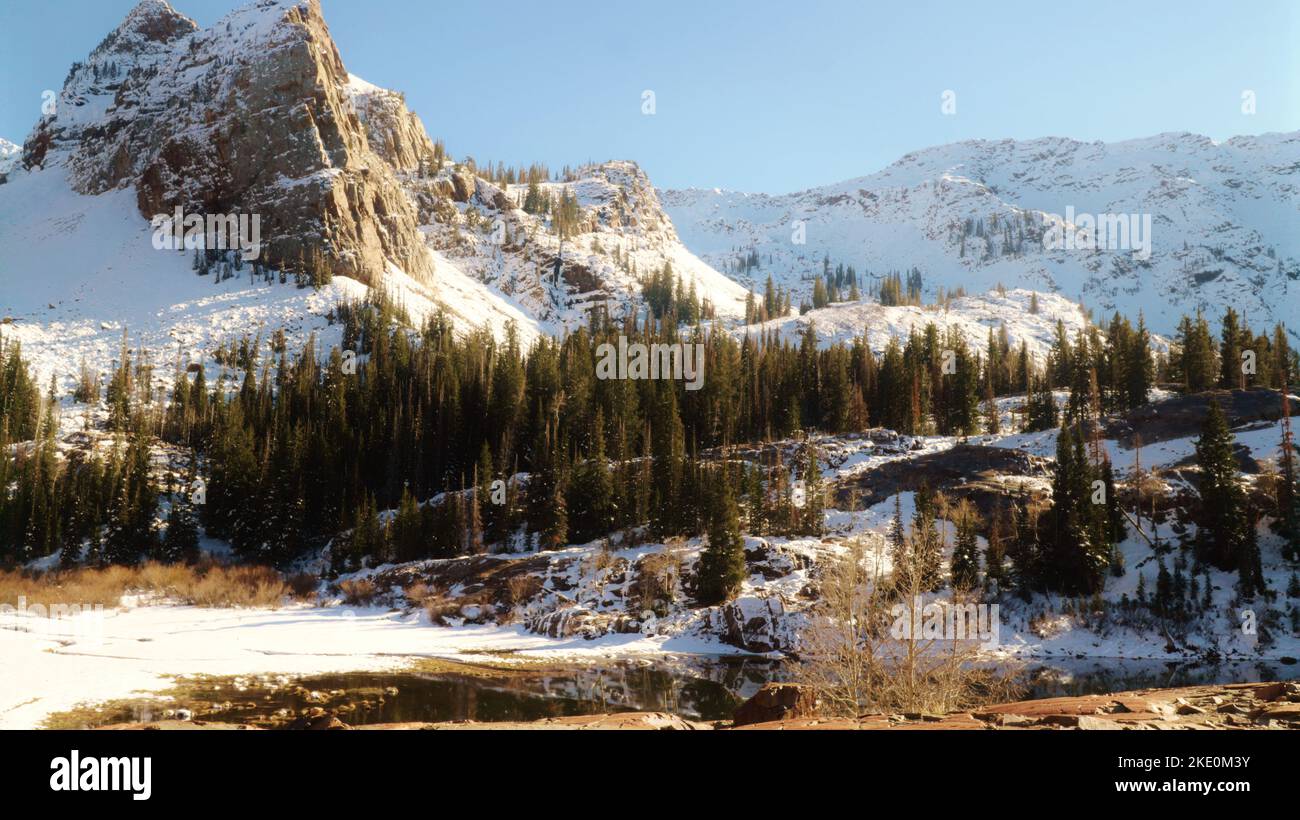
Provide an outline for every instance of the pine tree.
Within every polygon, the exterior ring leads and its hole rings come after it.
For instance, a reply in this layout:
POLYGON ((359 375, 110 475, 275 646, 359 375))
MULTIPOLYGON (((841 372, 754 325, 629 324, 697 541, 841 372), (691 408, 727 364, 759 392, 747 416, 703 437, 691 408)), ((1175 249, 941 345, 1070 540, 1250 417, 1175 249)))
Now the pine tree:
POLYGON ((1006 551, 1006 526, 1004 522, 1006 515, 1005 508, 995 510, 990 522, 988 539, 984 557, 985 588, 991 594, 998 595, 1007 588, 1006 551))
POLYGON ((895 511, 890 524, 887 535, 887 540, 891 562, 895 567, 906 566, 911 563, 910 546, 906 534, 901 507, 901 495, 895 495, 895 511))
POLYGON ((824 532, 824 499, 825 491, 823 485, 819 454, 816 444, 809 437, 805 439, 803 447, 804 462, 802 478, 804 490, 804 503, 801 512, 801 529, 803 534, 819 536, 824 532))
POLYGON ((1035 387, 1031 392, 1027 400, 1026 411, 1026 423, 1025 432, 1039 432, 1057 428, 1059 418, 1055 398, 1048 379, 1042 378, 1034 380, 1035 387))
POLYGON ((925 591, 937 591, 943 587, 941 574, 943 545, 943 540, 937 528, 936 499, 927 486, 923 485, 916 494, 911 536, 912 557, 919 576, 921 589, 925 591))
POLYGON ((391 524, 390 537, 390 548, 396 561, 405 562, 418 560, 426 556, 424 543, 423 518, 419 505, 408 487, 404 487, 396 514, 391 524))
POLYGON ((1238 555, 1246 535, 1243 491, 1238 482, 1238 471, 1234 450, 1234 438, 1218 402, 1211 399, 1201 435, 1196 444, 1196 460, 1201 472, 1200 489, 1201 500, 1197 544, 1198 557, 1205 562, 1228 572, 1238 568, 1238 555))
POLYGON ((978 518, 975 509, 967 499, 963 499, 958 503, 955 514, 956 534, 951 565, 952 587, 957 590, 971 590, 979 585, 979 558, 977 534, 978 518))
POLYGON ((495 470, 490 446, 486 440, 481 445, 479 457, 475 466, 475 502, 481 520, 484 544, 498 543, 505 538, 501 525, 505 518, 498 506, 493 500, 493 490, 495 470))
POLYGON ((1280 473, 1277 497, 1278 509, 1277 529, 1284 539, 1282 551, 1285 558, 1290 561, 1300 561, 1300 493, 1297 486, 1297 472, 1295 466, 1296 445, 1292 433, 1289 387, 1284 378, 1282 392, 1282 416, 1281 420, 1282 436, 1280 451, 1280 473))
POLYGON ((708 543, 701 552, 697 571, 696 598, 701 605, 713 605, 730 600, 739 590, 745 578, 746 570, 743 540, 740 533, 738 512, 729 477, 723 475, 717 477, 717 486, 711 494, 711 508, 706 538, 708 543))
POLYGON ((161 558, 167 562, 187 562, 197 557, 199 545, 198 523, 190 493, 194 487, 197 477, 194 467, 195 460, 191 458, 191 465, 185 484, 172 494, 161 558))
POLYGON ((1101 471, 1101 478, 1104 487, 1106 507, 1106 520, 1108 524, 1108 541, 1115 543, 1122 542, 1127 536, 1126 520, 1120 505, 1120 501, 1116 487, 1112 463, 1108 457, 1103 457, 1101 471))
POLYGON ((1051 588, 1068 593, 1092 594, 1100 591, 1111 559, 1111 543, 1106 505, 1093 503, 1095 473, 1088 460, 1078 428, 1063 427, 1058 436, 1056 462, 1053 475, 1053 505, 1051 513, 1052 539, 1050 543, 1047 564, 1050 574, 1046 580, 1051 588))
POLYGON ((1152 601, 1152 607, 1154 611, 1163 616, 1168 617, 1173 614, 1173 600, 1172 579, 1167 569, 1163 556, 1158 556, 1158 566, 1155 596, 1152 601))
POLYGON ((604 440, 604 420, 603 409, 597 408, 592 436, 593 446, 589 457, 575 468, 573 480, 569 486, 572 533, 574 541, 584 543, 608 534, 614 527, 617 511, 614 499, 613 480, 606 455, 604 440))
POLYGON ((1237 559, 1238 583, 1238 592, 1241 598, 1246 601, 1254 600, 1256 593, 1264 593, 1267 589, 1263 575, 1261 557, 1257 535, 1258 522, 1254 509, 1247 512, 1245 530, 1237 559))

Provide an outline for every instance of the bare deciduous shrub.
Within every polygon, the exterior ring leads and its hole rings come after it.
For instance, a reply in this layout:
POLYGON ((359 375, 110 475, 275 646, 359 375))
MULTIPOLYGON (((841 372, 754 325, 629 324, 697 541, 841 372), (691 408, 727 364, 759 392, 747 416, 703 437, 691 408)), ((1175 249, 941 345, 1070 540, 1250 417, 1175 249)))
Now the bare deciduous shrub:
POLYGON ((507 593, 509 601, 512 606, 526 602, 538 593, 541 587, 541 579, 531 574, 522 574, 511 577, 507 582, 507 593))
POLYGON ((585 569, 590 573, 594 575, 618 565, 621 560, 612 550, 603 548, 594 552, 592 556, 587 560, 585 569))
POLYGON ((374 581, 368 578, 346 580, 339 583, 339 589, 343 596, 345 603, 352 606, 370 606, 378 594, 378 589, 374 581))
POLYGON ((459 614, 462 604, 454 598, 442 593, 434 593, 424 599, 423 607, 429 620, 433 622, 449 617, 453 617, 459 614))
POLYGON ((435 622, 441 618, 458 614, 461 603, 450 597, 436 586, 422 581, 418 581, 405 588, 404 594, 410 604, 424 609, 431 622, 435 622))
POLYGON ((404 594, 408 602, 418 607, 422 607, 427 599, 436 595, 436 590, 425 582, 418 581, 411 584, 404 589, 404 594))
MULTIPOLYGON (((1017 675, 978 666, 978 641, 922 637, 914 632, 900 636, 895 629, 895 605, 909 606, 925 592, 924 568, 916 561, 905 559, 887 576, 867 569, 883 565, 884 541, 877 542, 873 562, 868 561, 868 546, 860 539, 848 543, 848 552, 826 568, 820 580, 820 603, 804 636, 805 662, 798 667, 797 678, 817 691, 825 713, 852 716, 868 713, 917 713, 940 714, 1012 698, 1017 692, 1017 675)), ((915 556, 918 552, 909 548, 904 554, 915 556)))
POLYGON ((516 616, 515 609, 528 601, 541 590, 541 579, 533 575, 524 573, 512 576, 506 581, 506 598, 509 606, 499 619, 500 623, 505 624, 512 622, 516 616))
POLYGON ((194 584, 196 575, 195 570, 189 566, 176 564, 171 565, 149 562, 138 569, 138 582, 142 590, 167 598, 181 597, 194 584))
POLYGON ((646 555, 637 563, 638 573, 634 583, 635 602, 640 612, 651 611, 661 615, 675 601, 678 584, 681 576, 682 563, 680 555, 676 550, 667 548, 662 551, 646 555))
POLYGON ((0 604, 15 606, 22 600, 29 606, 48 606, 62 604, 113 607, 117 606, 125 589, 118 574, 100 570, 74 570, 76 571, 36 574, 0 570, 0 604))

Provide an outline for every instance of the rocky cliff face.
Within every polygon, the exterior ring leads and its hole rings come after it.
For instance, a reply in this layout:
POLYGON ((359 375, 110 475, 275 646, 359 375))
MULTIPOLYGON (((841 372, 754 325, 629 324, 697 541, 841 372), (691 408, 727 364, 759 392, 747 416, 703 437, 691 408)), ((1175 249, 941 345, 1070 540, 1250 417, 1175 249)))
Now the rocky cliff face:
POLYGON ((407 108, 402 94, 375 86, 355 76, 350 76, 348 90, 353 105, 365 128, 370 147, 392 167, 399 172, 415 172, 432 167, 434 160, 434 147, 420 118, 407 108))
POLYGON ((544 325, 555 329, 585 326, 593 310, 605 310, 617 318, 643 310, 642 279, 668 265, 685 289, 693 288, 701 300, 706 300, 718 317, 733 320, 744 315, 745 290, 695 257, 683 246, 646 173, 633 161, 614 161, 574 168, 564 180, 540 183, 540 193, 554 202, 571 196, 579 212, 562 239, 552 215, 526 213, 522 208, 529 186, 520 183, 501 187, 481 178, 465 165, 449 166, 426 178, 411 176, 404 182, 419 204, 423 228, 440 255, 473 278, 508 297, 544 325))
POLYGON ((260 214, 264 264, 295 269, 310 259, 337 274, 374 283, 392 263, 419 280, 432 272, 415 213, 386 157, 400 168, 432 150, 421 126, 402 108, 390 118, 407 126, 375 150, 354 105, 348 75, 315 0, 258 0, 203 31, 162 0, 144 0, 84 63, 73 67, 54 111, 44 116, 23 148, 27 168, 66 164, 74 189, 89 194, 134 185, 141 215, 168 214, 179 206, 189 213, 260 214))

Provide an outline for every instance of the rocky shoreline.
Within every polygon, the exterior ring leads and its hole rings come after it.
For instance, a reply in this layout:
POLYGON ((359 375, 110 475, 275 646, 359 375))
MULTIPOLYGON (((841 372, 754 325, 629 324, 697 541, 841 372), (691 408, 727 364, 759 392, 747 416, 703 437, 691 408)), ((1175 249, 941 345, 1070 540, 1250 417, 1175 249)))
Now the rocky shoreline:
MULTIPOLYGON (((532 722, 474 722, 376 724, 353 727, 323 709, 301 716, 286 728, 300 730, 575 730, 880 730, 908 729, 933 730, 1073 729, 1080 730, 1189 730, 1228 729, 1245 730, 1300 729, 1300 682, 1280 682, 1207 685, 1013 702, 944 715, 910 714, 873 714, 856 717, 818 717, 816 699, 808 690, 793 684, 769 684, 737 710, 733 721, 699 722, 662 712, 634 712, 549 718, 532 722)), ((120 724, 103 728, 110 730, 257 730, 245 725, 200 721, 166 721, 155 723, 120 724)))

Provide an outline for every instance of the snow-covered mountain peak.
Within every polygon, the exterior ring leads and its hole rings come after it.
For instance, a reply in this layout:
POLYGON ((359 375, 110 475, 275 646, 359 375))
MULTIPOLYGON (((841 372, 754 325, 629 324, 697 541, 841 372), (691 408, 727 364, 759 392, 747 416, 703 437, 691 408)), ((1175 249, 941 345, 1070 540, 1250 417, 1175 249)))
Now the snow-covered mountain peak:
POLYGON ((889 272, 919 270, 928 295, 959 288, 982 293, 1000 284, 1063 294, 1103 313, 1143 311, 1154 330, 1170 333, 1181 314, 1203 309, 1214 316, 1231 303, 1258 321, 1295 323, 1300 314, 1300 149, 1300 133, 1237 137, 1221 142, 1191 133, 1165 133, 1116 143, 1086 142, 1057 137, 1028 140, 968 141, 910 153, 876 174, 782 196, 694 190, 662 192, 663 201, 686 245, 708 262, 754 288, 769 275, 801 296, 808 295, 828 256, 832 265, 853 266, 870 284, 889 272), (1044 242, 1046 228, 1078 213, 1075 226, 1103 217, 1150 218, 1149 255, 1137 247, 1048 249, 1044 242))
POLYGON ((261 0, 234 11, 204 31, 162 1, 140 4, 83 64, 75 65, 55 110, 43 117, 24 148, 28 169, 67 165, 74 190, 92 195, 128 186, 135 188, 140 216, 171 213, 178 207, 192 214, 254 214, 260 216, 263 264, 298 270, 308 264, 369 283, 381 279, 391 264, 418 279, 428 276, 431 267, 410 205, 400 191, 392 168, 372 152, 348 91, 349 78, 316 1, 261 0))
POLYGON ((92 57, 112 53, 123 54, 144 51, 152 44, 168 45, 179 37, 197 30, 198 26, 193 20, 178 12, 165 0, 140 0, 114 31, 110 33, 92 53, 92 57))

